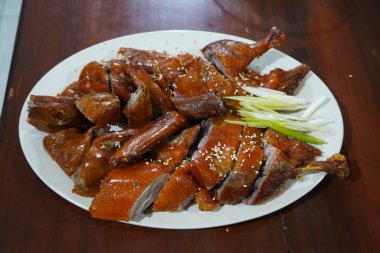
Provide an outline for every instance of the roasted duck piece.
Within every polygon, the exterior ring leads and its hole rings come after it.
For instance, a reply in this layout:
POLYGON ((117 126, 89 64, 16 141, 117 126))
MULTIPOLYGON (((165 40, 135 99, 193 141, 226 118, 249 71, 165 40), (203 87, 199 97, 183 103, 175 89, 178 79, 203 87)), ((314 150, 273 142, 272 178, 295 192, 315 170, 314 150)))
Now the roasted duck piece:
POLYGON ((82 70, 80 74, 78 82, 75 82, 66 88, 60 95, 75 97, 75 98, 83 96, 84 94, 93 93, 110 92, 108 70, 104 65, 94 61, 87 64, 82 70))
POLYGON ((194 119, 198 120, 203 119, 214 116, 219 116, 228 113, 222 101, 219 96, 218 96, 213 92, 209 92, 197 96, 187 97, 177 97, 171 98, 175 106, 180 113, 189 119, 194 119))
POLYGON ((192 127, 187 129, 186 129, 175 135, 170 137, 165 140, 161 142, 152 149, 152 159, 155 161, 163 164, 164 168, 167 172, 171 172, 174 167, 180 164, 186 155, 188 155, 191 146, 196 140, 200 130, 200 125, 196 125, 192 127))
POLYGON ((226 79, 217 71, 213 65, 201 58, 197 57, 186 66, 187 73, 179 77, 176 82, 172 87, 174 96, 177 97, 189 97, 204 94, 208 92, 213 91, 220 96, 233 95, 234 90, 231 86, 227 79, 226 79))
POLYGON ((91 124, 80 112, 76 107, 74 103, 75 99, 74 98, 64 97, 40 96, 31 95, 28 104, 28 115, 27 122, 37 128, 38 130, 51 133, 68 128, 75 128, 81 130, 85 130, 89 128, 91 124))
POLYGON ((137 158, 143 154, 151 150, 156 144, 165 139, 171 135, 185 126, 187 122, 186 118, 178 113, 174 111, 167 113, 163 116, 159 118, 153 123, 149 124, 148 126, 141 129, 120 148, 111 158, 111 163, 115 167, 122 163, 126 163, 131 161, 137 158))
POLYGON ((302 81, 310 70, 309 66, 303 64, 287 71, 277 68, 264 75, 261 75, 252 70, 248 69, 240 73, 235 77, 231 83, 231 85, 235 86, 235 95, 247 95, 247 93, 240 88, 243 86, 263 87, 284 92, 287 94, 292 95, 299 86, 302 81))
POLYGON ((123 114, 127 117, 129 126, 133 127, 142 125, 148 121, 152 120, 153 116, 153 109, 150 95, 149 90, 145 85, 141 85, 131 96, 125 108, 124 107, 123 114))
POLYGON ((84 160, 85 155, 89 149, 93 138, 94 138, 96 130, 93 128, 89 129, 86 133, 82 133, 73 128, 71 128, 52 133, 44 137, 43 141, 43 145, 45 149, 52 159, 57 162, 61 169, 69 176, 70 176, 74 173, 84 160))
POLYGON ((197 169, 191 171, 198 182, 202 185, 209 189, 224 179, 227 174, 232 168, 235 156, 236 156, 240 143, 239 137, 242 133, 242 126, 227 123, 223 117, 213 117, 206 120, 204 124, 204 131, 203 136, 198 145, 198 150, 196 150, 192 156, 192 159, 197 169))
POLYGON ((138 130, 131 128, 116 132, 106 133, 94 139, 88 151, 85 155, 83 161, 75 172, 71 177, 75 185, 73 191, 78 194, 84 196, 92 196, 98 192, 100 183, 107 175, 107 174, 110 169, 109 158, 138 130))
POLYGON ((147 164, 143 161, 126 167, 113 169, 109 172, 107 177, 101 182, 99 193, 95 197, 89 209, 91 215, 95 218, 99 218, 109 220, 123 220, 127 221, 132 220, 137 220, 143 216, 143 212, 154 200, 169 176, 169 174, 163 172, 160 164, 151 162, 147 164))
POLYGON ((201 50, 204 56, 212 63, 227 77, 232 80, 240 73, 244 71, 254 58, 256 58, 262 55, 270 49, 281 44, 285 40, 285 36, 277 27, 273 27, 265 37, 256 43, 251 45, 237 41, 227 40, 222 40, 210 43, 201 50))
POLYGON ((155 82, 165 91, 168 89, 170 84, 175 82, 176 79, 181 75, 185 73, 185 67, 188 62, 194 57, 189 54, 181 54, 176 57, 170 56, 164 53, 160 53, 155 51, 132 49, 134 48, 120 48, 118 54, 119 58, 125 59, 126 61, 136 65, 142 66, 150 75, 155 82))
POLYGON ((150 95, 152 103, 156 111, 156 114, 160 116, 167 112, 175 110, 174 104, 170 99, 167 93, 161 90, 161 89, 152 79, 149 75, 142 67, 135 65, 130 65, 126 69, 132 81, 136 88, 144 85, 148 88, 150 95))
POLYGON ((109 64, 110 72, 110 77, 111 91, 116 95, 117 95, 123 104, 127 103, 131 97, 131 94, 136 90, 135 88, 131 83, 131 81, 129 77, 126 72, 126 62, 121 60, 112 60, 107 64, 109 64))
POLYGON ((236 204, 245 198, 252 187, 255 180, 259 172, 264 156, 263 151, 261 147, 262 131, 256 128, 248 127, 244 127, 240 145, 233 168, 221 185, 217 190, 217 199, 221 202, 227 204, 236 204))
POLYGON ((116 122, 120 119, 120 102, 118 98, 115 94, 109 93, 90 93, 92 94, 87 94, 80 98, 75 101, 75 104, 81 113, 85 115, 90 121, 96 125, 104 126, 116 122))
POLYGON ((209 190, 203 187, 199 190, 199 191, 196 197, 196 202, 198 206, 199 209, 203 211, 212 211, 214 210, 221 205, 221 202, 217 200, 216 195, 216 191, 215 189, 211 189, 209 190))
POLYGON ((291 179, 297 179, 302 173, 319 172, 325 172, 337 175, 342 178, 347 177, 349 173, 349 169, 347 164, 346 159, 343 155, 339 154, 334 155, 323 162, 315 162, 306 167, 295 167, 288 159, 281 150, 275 147, 268 145, 265 149, 266 162, 263 168, 262 175, 256 180, 253 193, 248 198, 244 200, 244 203, 249 204, 260 204, 278 195, 284 191, 287 181, 291 179))
POLYGON ((199 190, 200 186, 197 182, 192 176, 189 171, 193 165, 191 162, 186 161, 183 165, 178 166, 169 179, 165 184, 154 203, 153 211, 181 211, 192 201, 199 190))
POLYGON ((292 164, 296 167, 304 166, 313 162, 316 157, 322 154, 320 150, 304 142, 295 139, 291 139, 285 136, 280 134, 269 128, 268 128, 264 135, 264 143, 268 144, 280 149, 286 156, 292 164))

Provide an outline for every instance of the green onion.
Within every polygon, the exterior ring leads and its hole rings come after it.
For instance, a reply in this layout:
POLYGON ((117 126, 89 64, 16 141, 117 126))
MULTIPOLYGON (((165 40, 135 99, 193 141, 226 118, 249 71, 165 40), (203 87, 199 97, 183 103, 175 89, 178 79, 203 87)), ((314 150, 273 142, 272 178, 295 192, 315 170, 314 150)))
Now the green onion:
POLYGON ((236 100, 240 102, 240 106, 238 113, 241 117, 243 121, 234 121, 228 120, 226 121, 235 124, 260 128, 270 128, 282 134, 313 144, 322 144, 327 143, 322 140, 309 134, 312 132, 322 132, 322 126, 331 123, 330 121, 322 119, 309 119, 310 115, 314 113, 318 108, 327 98, 321 98, 319 99, 308 107, 308 103, 305 99, 297 98, 293 96, 286 95, 285 93, 264 88, 258 88, 245 86, 243 89, 251 94, 250 96, 229 96, 224 98, 236 100), (307 109, 301 117, 293 115, 285 114, 288 112, 293 112, 302 110, 303 109, 307 109))

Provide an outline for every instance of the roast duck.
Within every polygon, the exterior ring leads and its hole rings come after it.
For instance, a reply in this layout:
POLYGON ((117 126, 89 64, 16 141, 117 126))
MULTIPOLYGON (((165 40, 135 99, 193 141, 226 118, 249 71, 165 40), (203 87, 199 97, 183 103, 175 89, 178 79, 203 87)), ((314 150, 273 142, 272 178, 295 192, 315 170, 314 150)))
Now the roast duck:
POLYGON ((321 151, 311 145, 282 135, 270 129, 259 129, 226 123, 226 119, 236 118, 235 111, 237 102, 223 98, 227 96, 246 95, 242 85, 266 87, 292 94, 309 71, 309 66, 303 65, 290 70, 274 69, 264 76, 247 68, 253 60, 284 41, 285 35, 276 28, 272 28, 264 38, 251 45, 237 41, 223 40, 214 42, 202 48, 203 58, 184 53, 174 56, 162 53, 131 48, 120 48, 116 58, 106 62, 90 62, 82 69, 78 81, 71 84, 57 96, 31 96, 28 105, 29 112, 27 121, 36 128, 49 134, 43 140, 44 147, 51 157, 74 182, 73 192, 83 196, 94 197, 89 211, 93 217, 111 220, 137 220, 143 217, 145 209, 151 206, 154 212, 171 211, 181 211, 195 202, 200 210, 209 211, 225 204, 243 203, 249 205, 262 204, 282 193, 288 180, 296 179, 306 173, 323 171, 345 178, 349 171, 345 157, 339 154, 334 155, 325 161, 316 161, 316 157, 321 156, 321 151), (117 125, 120 130, 111 132, 110 125, 117 125))

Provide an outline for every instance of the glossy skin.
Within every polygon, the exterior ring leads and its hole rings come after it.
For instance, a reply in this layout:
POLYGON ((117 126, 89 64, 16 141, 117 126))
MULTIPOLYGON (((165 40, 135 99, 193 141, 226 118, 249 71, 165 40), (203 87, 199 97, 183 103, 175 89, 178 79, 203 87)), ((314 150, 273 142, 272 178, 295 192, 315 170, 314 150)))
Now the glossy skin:
POLYGON ((101 183, 99 192, 95 197, 89 209, 91 215, 95 218, 99 218, 109 220, 123 220, 128 221, 137 217, 131 212, 135 204, 138 204, 139 198, 145 190, 149 190, 150 185, 161 175, 165 174, 161 169, 161 165, 156 163, 151 163, 147 164, 144 162, 139 162, 139 163, 131 165, 127 167, 113 169, 109 172, 107 177, 101 183))
POLYGON ((255 184, 255 188, 253 193, 245 199, 244 204, 260 204, 268 200, 269 200, 283 192, 285 188, 285 184, 287 180, 297 178, 297 173, 292 164, 281 150, 277 148, 272 146, 265 147, 265 153, 266 163, 263 169, 262 176, 256 180, 255 184))
POLYGON ((194 119, 199 120, 208 118, 214 116, 219 116, 225 114, 227 111, 222 101, 219 96, 212 92, 207 93, 196 96, 188 97, 177 97, 171 98, 178 111, 183 115, 189 119, 194 119))
POLYGON ((241 143, 237 154, 237 158, 232 169, 222 184, 217 190, 217 199, 223 203, 228 204, 235 204, 240 202, 245 197, 251 189, 254 182, 258 174, 264 157, 264 153, 261 147, 262 131, 256 128, 248 127, 244 127, 241 140, 241 143))
POLYGON ((145 85, 141 85, 132 95, 126 106, 123 111, 123 113, 126 117, 128 121, 128 126, 133 127, 140 126, 149 121, 153 119, 153 109, 150 95, 149 90, 145 85))
POLYGON ((103 65, 97 62, 90 62, 83 68, 81 72, 79 77, 78 84, 74 93, 77 91, 86 94, 91 93, 110 92, 109 83, 109 79, 107 71, 107 68, 103 65))
POLYGON ((120 48, 118 54, 120 57, 125 59, 130 62, 134 65, 138 65, 143 67, 150 75, 157 84, 165 91, 166 91, 171 83, 174 83, 178 76, 185 73, 184 67, 188 61, 192 59, 192 56, 188 54, 182 54, 177 57, 173 57, 166 54, 154 51, 144 50, 140 50, 132 48, 120 48))
POLYGON ((222 40, 211 43, 205 47, 201 50, 205 57, 219 69, 224 75, 230 79, 232 79, 240 73, 244 71, 254 58, 256 58, 260 56, 269 50, 269 49, 279 45, 285 40, 285 36, 279 29, 274 27, 270 31, 265 37, 256 43, 252 45, 236 41, 226 40, 222 40))
POLYGON ((109 93, 90 93, 92 94, 87 94, 80 98, 75 101, 75 104, 82 114, 86 116, 90 121, 96 125, 103 126, 117 122, 120 118, 120 103, 119 99, 115 94, 109 93))
POLYGON ((120 100, 124 103, 128 102, 130 98, 132 93, 137 89, 131 85, 131 81, 125 70, 126 66, 126 62, 122 60, 110 60, 108 64, 109 64, 110 72, 110 79, 111 89, 112 93, 113 93, 118 96, 120 100))
POLYGON ((168 138, 157 145, 152 149, 152 159, 157 162, 162 163, 164 168, 166 172, 171 172, 174 167, 181 163, 184 158, 189 152, 192 145, 197 139, 200 129, 200 125, 196 125, 192 127, 182 131, 178 134, 168 138))
POLYGON ((89 130, 84 134, 77 131, 76 129, 70 128, 53 133, 46 136, 43 140, 43 146, 47 152, 51 157, 68 176, 72 175, 82 163, 86 154, 90 147, 93 136, 93 129, 89 130))
POLYGON ((162 90, 158 84, 154 82, 147 72, 141 67, 137 65, 128 65, 126 70, 136 88, 144 85, 148 88, 150 95, 152 103, 155 109, 155 114, 161 116, 167 112, 175 110, 175 108, 167 93, 162 90))
POLYGON ((154 203, 153 210, 154 212, 163 211, 182 211, 190 201, 194 198, 196 194, 199 190, 200 186, 195 179, 194 179, 189 171, 193 165, 191 162, 185 162, 185 163, 177 167, 175 171, 171 175, 160 192, 157 198, 154 203))
POLYGON ((156 144, 165 139, 171 135, 185 126, 187 122, 186 118, 178 113, 173 111, 167 113, 163 116, 159 118, 153 123, 147 127, 139 131, 120 148, 111 158, 111 163, 115 166, 121 163, 126 163, 132 161, 142 155, 151 150, 156 144))
POLYGON ((288 138, 285 136, 278 133, 271 129, 267 129, 264 135, 264 141, 268 144, 280 149, 287 157, 292 164, 296 167, 304 166, 314 161, 314 159, 322 154, 320 150, 304 142, 297 140, 288 138))
POLYGON ((233 157, 237 153, 240 143, 239 137, 242 133, 242 127, 237 125, 232 124, 225 122, 226 118, 218 117, 212 117, 206 121, 205 126, 204 135, 198 145, 198 150, 193 154, 192 159, 197 169, 193 171, 193 174, 201 185, 205 186, 207 189, 211 189, 215 185, 221 181, 232 168, 234 162, 233 157))
POLYGON ((82 130, 89 129, 90 123, 79 111, 74 104, 75 100, 74 98, 65 97, 37 96, 31 95, 28 104, 28 115, 27 122, 37 128, 38 130, 50 133, 69 128, 76 128, 82 130))
POLYGON ((109 159, 120 147, 127 140, 136 132, 136 129, 127 129, 117 132, 105 133, 94 140, 84 158, 82 163, 72 176, 73 181, 75 185, 73 191, 78 194, 84 196, 92 196, 98 192, 101 180, 105 178, 110 168, 109 159))
POLYGON ((196 202, 197 204, 199 209, 203 211, 211 211, 215 210, 219 205, 220 207, 221 202, 219 202, 216 198, 216 190, 214 189, 207 190, 207 189, 202 187, 200 191, 199 189, 198 195, 196 197, 196 202))

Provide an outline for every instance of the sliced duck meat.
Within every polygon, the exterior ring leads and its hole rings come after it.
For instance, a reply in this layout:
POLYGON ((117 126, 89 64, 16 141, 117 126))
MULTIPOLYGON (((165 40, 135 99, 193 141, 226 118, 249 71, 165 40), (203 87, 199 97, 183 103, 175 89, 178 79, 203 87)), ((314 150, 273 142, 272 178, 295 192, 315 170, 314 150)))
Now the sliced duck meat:
POLYGON ((186 66, 187 73, 183 75, 178 78, 175 84, 172 88, 175 97, 189 97, 204 94, 208 92, 213 91, 220 96, 232 95, 234 91, 227 79, 226 79, 217 71, 213 65, 201 58, 197 57, 186 66))
POLYGON ((219 96, 218 96, 213 92, 207 92, 207 93, 195 96, 189 97, 177 97, 171 98, 175 106, 180 113, 189 119, 193 119, 198 120, 205 119, 214 116, 220 116, 227 113, 227 111, 222 101, 219 96))
POLYGON ((85 155, 89 149, 96 130, 93 128, 89 129, 86 133, 82 133, 77 130, 73 128, 71 128, 52 133, 44 137, 43 141, 43 145, 45 149, 52 159, 57 162, 61 169, 69 176, 73 174, 84 160, 85 155))
POLYGON ((200 186, 195 179, 194 179, 189 171, 193 165, 191 162, 187 161, 182 164, 183 165, 178 166, 163 187, 154 203, 153 211, 182 211, 194 198, 199 190, 200 186))
POLYGON ((233 168, 221 185, 217 190, 217 199, 223 203, 228 204, 236 204, 245 198, 252 187, 255 179, 256 179, 258 174, 264 157, 264 153, 261 147, 262 131, 256 128, 250 127, 244 127, 240 147, 233 168))
POLYGON ((265 151, 266 162, 263 168, 262 173, 255 183, 253 193, 243 201, 246 204, 260 204, 277 196, 285 190, 287 180, 296 179, 303 174, 318 172, 325 172, 330 174, 334 174, 341 178, 346 178, 349 174, 349 168, 345 156, 336 153, 325 161, 314 162, 305 167, 295 167, 280 149, 270 145, 266 146, 265 151))
POLYGON ((112 169, 101 183, 99 193, 95 195, 89 210, 93 218, 99 218, 109 220, 123 220, 127 221, 140 219, 144 216, 143 212, 155 199, 169 176, 169 174, 163 172, 159 163, 150 163, 140 162, 127 167, 112 169))
POLYGON ((291 139, 269 128, 268 128, 264 135, 264 143, 271 145, 280 149, 287 157, 292 164, 296 167, 304 166, 314 161, 317 156, 321 156, 321 151, 313 146, 301 141, 295 139, 291 139))
MULTIPOLYGON (((172 87, 174 98, 189 98, 203 96, 201 95, 207 96, 207 94, 211 92, 222 98, 225 96, 230 96, 234 94, 235 89, 231 83, 222 75, 218 72, 216 68, 208 62, 201 58, 197 57, 186 66, 187 73, 183 75, 178 78, 176 82, 172 87)), ((223 100, 224 104, 229 108, 234 108, 239 104, 235 101, 229 100, 223 100)))
POLYGON ((142 67, 134 65, 128 65, 127 69, 127 73, 129 74, 131 79, 133 83, 137 88, 141 86, 146 86, 149 90, 150 95, 152 103, 156 111, 156 115, 162 115, 167 112, 175 110, 175 107, 168 95, 168 93, 165 93, 152 79, 149 75, 142 67))
POLYGON ((256 43, 251 45, 241 42, 229 40, 224 40, 216 41, 211 43, 206 46, 201 50, 204 56, 212 63, 226 76, 230 79, 234 79, 236 75, 244 71, 254 58, 256 58, 262 55, 270 49, 281 44, 285 40, 285 36, 277 27, 273 27, 267 35, 262 39, 256 43))
POLYGON ((228 123, 224 119, 234 119, 234 116, 228 116, 226 117, 214 117, 207 119, 204 123, 204 131, 203 136, 198 145, 198 150, 195 151, 192 157, 197 169, 193 174, 201 185, 205 186, 209 190, 225 178, 227 174, 232 168, 240 143, 239 137, 242 133, 242 127, 238 125, 228 123))
POLYGON ((58 96, 63 97, 69 97, 77 99, 78 98, 84 95, 84 93, 80 91, 79 92, 78 86, 79 88, 79 81, 75 81, 66 87, 62 92, 58 94, 58 96))
POLYGON ((74 91, 79 92, 83 94, 93 93, 110 92, 109 81, 108 71, 105 65, 97 62, 93 61, 84 66, 80 74, 79 79, 74 91))
POLYGON ((182 54, 177 57, 174 57, 167 54, 154 51, 133 49, 134 48, 120 48, 118 55, 120 57, 135 65, 141 66, 149 73, 152 78, 160 87, 166 91, 169 87, 169 84, 173 83, 179 76, 185 73, 184 66, 194 57, 189 54, 182 54))
POLYGON ((148 121, 152 120, 153 116, 153 109, 150 95, 149 90, 145 85, 141 85, 134 93, 132 93, 131 97, 123 111, 123 113, 126 117, 128 119, 128 123, 130 127, 134 127, 142 125, 148 121))
POLYGON ((71 178, 72 178, 75 185, 73 191, 74 192, 82 196, 92 196, 98 192, 100 183, 107 175, 111 168, 109 162, 110 157, 138 130, 132 128, 116 132, 106 133, 94 139, 94 140, 80 165, 71 178))
POLYGON ((122 60, 110 60, 108 64, 109 64, 110 72, 110 81, 112 93, 113 93, 119 97, 119 98, 124 104, 128 102, 131 96, 131 95, 136 89, 131 83, 131 81, 129 77, 126 72, 126 62, 122 60))
POLYGON ((111 158, 111 163, 115 166, 122 163, 126 163, 131 161, 139 157, 149 151, 158 143, 162 141, 185 126, 187 122, 186 118, 177 112, 173 111, 167 113, 163 116, 159 118, 153 123, 152 123, 140 130, 121 147, 111 158))
POLYGON ((216 190, 214 189, 209 189, 209 190, 203 187, 199 190, 199 191, 196 197, 196 202, 198 206, 199 209, 203 211, 212 211, 214 210, 221 205, 221 202, 217 200, 216 195, 216 190))
POLYGON ((68 128, 75 128, 81 130, 85 130, 89 128, 91 124, 80 112, 76 107, 74 98, 64 97, 43 96, 39 96, 31 95, 28 104, 28 113, 27 122, 37 128, 38 130, 51 133, 68 128))
POLYGON ((297 174, 292 163, 288 159, 283 152, 279 149, 270 145, 268 145, 264 150, 266 162, 262 170, 262 175, 256 180, 253 193, 244 200, 244 204, 259 204, 264 202, 278 195, 284 191, 285 187, 285 183, 287 180, 296 178, 297 174))
POLYGON ((157 162, 161 163, 167 172, 171 172, 174 167, 180 164, 186 155, 188 155, 191 146, 197 139, 200 129, 200 125, 196 125, 192 127, 184 130, 177 134, 172 136, 161 142, 152 149, 152 159, 157 162))
POLYGON ((75 101, 75 104, 81 113, 83 113, 90 121, 96 125, 102 126, 116 122, 120 119, 120 103, 119 99, 115 94, 109 93, 90 93, 92 94, 87 94, 80 98, 75 101))

